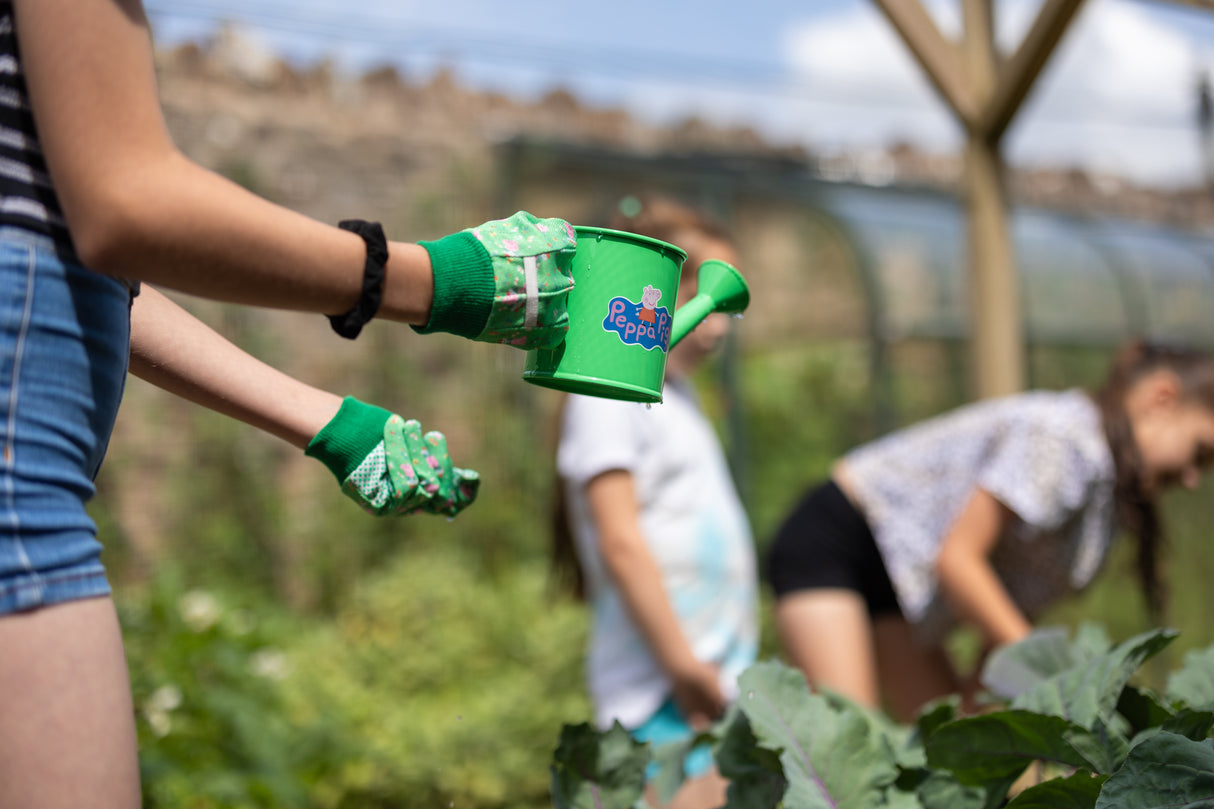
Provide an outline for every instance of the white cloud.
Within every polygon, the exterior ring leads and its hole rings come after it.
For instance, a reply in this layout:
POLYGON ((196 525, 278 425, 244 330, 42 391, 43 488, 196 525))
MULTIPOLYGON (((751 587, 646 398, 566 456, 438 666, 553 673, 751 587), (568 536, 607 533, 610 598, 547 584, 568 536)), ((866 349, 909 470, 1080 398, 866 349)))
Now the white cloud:
MULTIPOLYGON (((1096 170, 1114 170, 1140 182, 1183 183, 1199 174, 1194 110, 1196 78, 1203 54, 1192 34, 1164 20, 1145 5, 1122 0, 1092 0, 1071 25, 1008 136, 1007 153, 1014 162, 1078 165, 1096 170)), ((831 16, 810 20, 789 29, 784 37, 784 57, 802 89, 805 133, 834 142, 879 143, 902 137, 930 149, 955 148, 959 134, 955 123, 905 46, 871 3, 848 7, 831 16), (828 109, 835 113, 829 118, 820 117, 828 109)), ((998 38, 1005 52, 1021 40, 1041 3, 1018 0, 998 4, 998 38)), ((927 4, 943 31, 954 37, 960 26, 956 2, 927 4)))

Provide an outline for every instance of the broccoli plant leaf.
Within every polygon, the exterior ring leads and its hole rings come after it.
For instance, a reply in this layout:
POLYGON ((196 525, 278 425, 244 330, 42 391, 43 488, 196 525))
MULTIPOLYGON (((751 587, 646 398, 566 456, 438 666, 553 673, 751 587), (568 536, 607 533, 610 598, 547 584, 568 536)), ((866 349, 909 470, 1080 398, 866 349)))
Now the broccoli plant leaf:
POLYGON ((1073 641, 1068 641, 1066 629, 1057 627, 1038 628, 1022 641, 998 648, 987 658, 981 673, 981 682, 992 693, 1005 699, 1012 699, 1028 691, 1042 681, 1105 655, 1113 646, 1105 629, 1100 624, 1084 623, 1079 628, 1073 641))
POLYGON ((1128 684, 1123 690, 1118 702, 1117 710, 1128 722, 1130 736, 1151 728, 1159 728, 1175 714, 1172 708, 1163 702, 1161 697, 1148 689, 1128 684))
POLYGON ((1021 641, 998 648, 987 659, 982 669, 981 680, 983 686, 998 696, 1007 699, 1012 699, 1030 690, 1043 681, 1071 668, 1080 662, 1069 641, 1066 630, 1062 628, 1051 627, 1037 629, 1021 641))
POLYGON ((780 752, 780 761, 789 784, 783 799, 785 806, 801 809, 867 809, 883 804, 885 790, 897 777, 893 754, 885 740, 871 733, 869 722, 860 713, 810 693, 802 674, 776 661, 768 661, 751 666, 739 679, 741 694, 740 704, 760 745, 780 752))
POLYGON ((732 714, 715 750, 719 773, 730 781, 725 809, 774 809, 779 805, 787 787, 778 753, 759 746, 744 712, 737 712, 732 714))
POLYGON ((1032 761, 1041 760, 1088 768, 1091 764, 1066 739, 1067 734, 1076 731, 1084 733, 1085 729, 1061 717, 1016 710, 1008 710, 956 720, 937 729, 926 744, 928 762, 931 767, 950 770, 961 784, 979 786, 1014 780, 1032 761))
MULTIPOLYGON (((893 756, 895 764, 902 770, 919 768, 927 764, 917 727, 904 725, 896 722, 883 711, 865 707, 842 695, 825 689, 819 689, 818 693, 825 699, 833 709, 844 712, 850 712, 862 717, 867 722, 870 736, 875 740, 882 740, 887 746, 893 756)), ((937 721, 948 711, 944 708, 941 715, 932 717, 937 721)), ((945 704, 949 704, 946 697, 940 701, 945 704)))
POLYGON ((1157 629, 1131 638, 1103 655, 1071 667, 1042 681, 1014 699, 1011 707, 1066 718, 1087 729, 1092 729, 1099 723, 1112 724, 1121 693, 1130 678, 1145 660, 1157 653, 1176 637, 1176 631, 1157 629))
MULTIPOLYGON (((925 809, 915 792, 901 790, 895 787, 887 789, 884 803, 880 805, 885 809, 925 809)), ((955 809, 962 809, 960 806, 955 809)))
POLYGON ((1194 741, 1178 734, 1163 731, 1135 746, 1120 769, 1106 781, 1094 809, 1120 809, 1124 807, 1155 807, 1166 806, 1170 809, 1214 809, 1214 746, 1208 741, 1194 741))
POLYGON ((1183 666, 1169 676, 1164 694, 1170 699, 1182 702, 1190 708, 1199 709, 1214 709, 1214 645, 1206 649, 1188 652, 1185 656, 1183 666))
POLYGON ((1006 805, 1007 809, 1094 809, 1102 787, 1108 777, 1101 775, 1095 776, 1081 771, 1065 778, 1054 778, 1028 788, 1021 792, 1006 805))
POLYGON ((657 766, 657 773, 652 782, 658 798, 663 803, 669 803, 686 778, 684 762, 687 756, 696 744, 697 738, 693 736, 687 739, 658 746, 653 752, 652 760, 657 766))
POLYGON ((648 744, 634 740, 617 721, 609 731, 600 732, 587 723, 564 726, 550 767, 553 805, 558 809, 630 809, 640 798, 643 790, 645 770, 651 758, 648 744))
POLYGON ((1000 796, 1004 795, 1014 777, 991 787, 986 787, 962 784, 950 774, 941 770, 932 772, 918 787, 917 794, 920 802, 924 809, 984 809, 990 802, 990 792, 998 792, 1000 796))
POLYGON ((1090 769, 1097 773, 1109 774, 1118 768, 1124 760, 1130 748, 1130 743, 1124 734, 1098 721, 1091 731, 1077 726, 1063 734, 1065 741, 1088 762, 1090 769))

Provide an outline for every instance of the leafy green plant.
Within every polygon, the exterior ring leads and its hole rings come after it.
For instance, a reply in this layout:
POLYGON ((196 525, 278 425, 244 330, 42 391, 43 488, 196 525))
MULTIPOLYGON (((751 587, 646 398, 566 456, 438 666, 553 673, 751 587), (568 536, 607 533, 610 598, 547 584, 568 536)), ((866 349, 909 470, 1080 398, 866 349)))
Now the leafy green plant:
POLYGON ((225 593, 207 589, 183 588, 175 576, 164 573, 139 596, 127 596, 120 605, 135 702, 145 806, 240 809, 311 807, 308 788, 354 754, 354 748, 320 717, 307 722, 290 714, 280 692, 281 682, 290 676, 293 663, 281 642, 298 632, 298 626, 284 615, 268 612, 265 604, 253 610, 225 593))
MULTIPOLYGON (((1043 629, 993 655, 983 670, 983 682, 990 693, 991 709, 975 716, 959 716, 955 696, 927 705, 912 724, 904 727, 830 692, 811 693, 801 673, 775 661, 759 662, 741 675, 739 704, 719 725, 687 744, 711 740, 720 773, 731 780, 726 809, 995 809, 1154 807, 1214 807, 1214 648, 1190 653, 1160 695, 1130 682, 1139 667, 1176 638, 1174 630, 1152 630, 1114 645, 1097 626, 1085 625, 1070 639, 1063 630, 1043 629), (1026 778, 1032 767, 1038 778, 1026 778)), ((586 726, 566 727, 552 765, 554 803, 558 809, 627 809, 642 806, 640 776, 651 761, 676 762, 687 749, 681 744, 659 749, 625 748, 620 727, 601 733, 586 726)), ((678 788, 678 780, 655 784, 665 798, 678 788)))

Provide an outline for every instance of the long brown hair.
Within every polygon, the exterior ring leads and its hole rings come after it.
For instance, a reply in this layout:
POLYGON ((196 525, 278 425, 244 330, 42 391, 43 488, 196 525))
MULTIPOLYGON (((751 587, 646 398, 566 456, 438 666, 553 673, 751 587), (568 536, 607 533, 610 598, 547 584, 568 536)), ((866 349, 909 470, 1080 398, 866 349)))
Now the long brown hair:
MULTIPOLYGON (((732 243, 732 237, 722 223, 704 212, 668 196, 647 193, 623 198, 618 204, 607 226, 611 228, 654 238, 682 247, 679 237, 697 234, 732 243)), ((564 481, 557 479, 550 514, 550 579, 559 591, 571 594, 580 601, 586 599, 586 582, 584 573, 577 555, 570 523, 564 481)), ((704 257, 692 255, 690 249, 688 259, 684 266, 684 273, 695 270, 704 257)), ((562 400, 555 422, 558 430, 563 416, 564 400, 562 400)))
POLYGON ((1133 340, 1119 350, 1103 385, 1093 395, 1100 410, 1105 433, 1115 464, 1115 510, 1120 525, 1132 534, 1136 541, 1136 573, 1151 619, 1157 623, 1161 621, 1166 607, 1167 593, 1159 569, 1159 559, 1165 538, 1154 495, 1146 489, 1142 457, 1134 436, 1125 404, 1127 395, 1137 382, 1152 372, 1163 369, 1171 370, 1179 379, 1182 397, 1202 404, 1214 410, 1214 358, 1203 352, 1133 340))

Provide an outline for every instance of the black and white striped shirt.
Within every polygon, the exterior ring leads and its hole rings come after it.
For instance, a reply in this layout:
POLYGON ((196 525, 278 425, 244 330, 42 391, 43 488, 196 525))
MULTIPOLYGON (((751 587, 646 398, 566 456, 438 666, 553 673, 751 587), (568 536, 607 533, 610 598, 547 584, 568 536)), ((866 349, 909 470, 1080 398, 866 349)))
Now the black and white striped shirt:
POLYGON ((20 59, 13 17, 12 0, 0 0, 0 226, 11 225, 50 236, 63 254, 74 255, 72 243, 56 194, 52 186, 37 134, 20 59))

